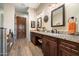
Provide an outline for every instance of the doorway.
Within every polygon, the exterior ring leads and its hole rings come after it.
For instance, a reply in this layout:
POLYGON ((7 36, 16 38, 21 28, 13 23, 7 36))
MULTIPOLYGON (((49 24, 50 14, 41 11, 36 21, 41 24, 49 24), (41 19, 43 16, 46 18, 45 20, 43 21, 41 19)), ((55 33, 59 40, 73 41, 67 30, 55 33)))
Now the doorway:
POLYGON ((26 38, 26 18, 18 16, 16 18, 16 24, 17 28, 16 26, 17 30, 17 39, 22 39, 26 38))

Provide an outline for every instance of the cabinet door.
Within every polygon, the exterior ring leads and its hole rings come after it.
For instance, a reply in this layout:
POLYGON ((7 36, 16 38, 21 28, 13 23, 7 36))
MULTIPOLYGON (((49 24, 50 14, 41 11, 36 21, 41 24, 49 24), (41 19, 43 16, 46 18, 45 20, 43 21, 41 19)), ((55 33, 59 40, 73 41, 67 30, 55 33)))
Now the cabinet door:
POLYGON ((57 56, 57 46, 56 42, 54 42, 50 40, 49 43, 49 50, 50 56, 57 56))
POLYGON ((50 39, 47 39, 48 43, 49 53, 50 56, 57 56, 57 43, 53 41, 52 42, 53 37, 50 41, 50 39))
POLYGON ((42 48, 42 50, 45 56, 49 56, 49 48, 48 41, 45 39, 43 39, 42 48))
POLYGON ((36 44, 35 38, 35 34, 33 33, 31 33, 31 40, 33 44, 36 44))
POLYGON ((57 43, 51 39, 54 39, 49 37, 44 37, 43 40, 43 49, 44 55, 53 56, 57 56, 57 43))

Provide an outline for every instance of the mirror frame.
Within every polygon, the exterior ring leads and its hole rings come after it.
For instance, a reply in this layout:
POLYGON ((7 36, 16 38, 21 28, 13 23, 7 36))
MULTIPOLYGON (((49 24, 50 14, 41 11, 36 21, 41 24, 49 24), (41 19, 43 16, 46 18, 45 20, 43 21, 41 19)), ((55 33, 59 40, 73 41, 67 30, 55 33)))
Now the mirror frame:
POLYGON ((64 4, 60 6, 52 11, 51 12, 51 27, 58 27, 65 26, 65 5, 64 4), (63 13, 62 13, 63 15, 62 20, 63 20, 62 23, 64 24, 60 25, 53 25, 53 12, 59 9, 59 8, 63 8, 63 13))

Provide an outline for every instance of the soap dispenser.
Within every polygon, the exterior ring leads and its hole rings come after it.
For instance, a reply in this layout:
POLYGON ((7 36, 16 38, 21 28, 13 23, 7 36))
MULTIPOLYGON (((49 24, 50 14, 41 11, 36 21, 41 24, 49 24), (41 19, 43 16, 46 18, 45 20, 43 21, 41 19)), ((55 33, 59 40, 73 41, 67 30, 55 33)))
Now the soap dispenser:
POLYGON ((76 18, 74 17, 70 17, 68 21, 68 33, 71 34, 75 34, 76 32, 76 18))

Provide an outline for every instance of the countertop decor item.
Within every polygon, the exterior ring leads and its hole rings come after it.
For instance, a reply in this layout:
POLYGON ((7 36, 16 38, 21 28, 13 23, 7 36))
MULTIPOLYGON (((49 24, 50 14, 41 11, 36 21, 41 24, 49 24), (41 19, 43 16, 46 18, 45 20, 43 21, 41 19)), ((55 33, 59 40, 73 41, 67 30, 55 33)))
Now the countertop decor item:
POLYGON ((68 33, 71 34, 75 34, 76 32, 76 18, 74 17, 70 17, 68 21, 68 33))

